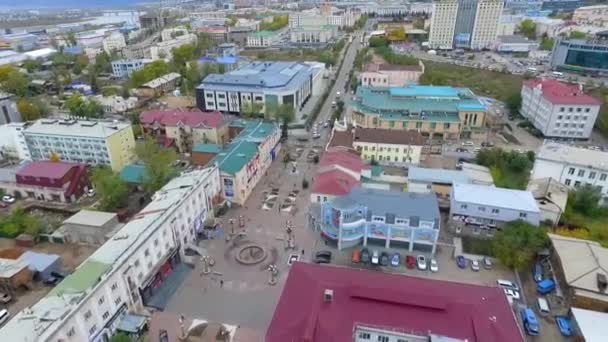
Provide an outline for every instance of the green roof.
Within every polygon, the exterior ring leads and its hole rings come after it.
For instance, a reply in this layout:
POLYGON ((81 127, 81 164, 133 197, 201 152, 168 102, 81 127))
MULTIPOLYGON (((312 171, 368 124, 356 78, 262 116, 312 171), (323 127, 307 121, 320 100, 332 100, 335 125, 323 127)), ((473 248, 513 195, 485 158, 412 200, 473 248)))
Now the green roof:
POLYGON ((246 122, 243 131, 242 130, 236 140, 258 141, 262 141, 279 129, 277 123, 273 122, 258 120, 250 120, 246 122))
POLYGON ((258 152, 258 146, 256 143, 242 140, 233 143, 215 157, 214 160, 218 162, 220 170, 229 174, 234 175, 244 167, 258 152))
POLYGON ((64 293, 75 293, 82 292, 93 287, 100 279, 100 278, 107 270, 111 268, 111 265, 91 260, 87 260, 71 274, 58 284, 50 293, 50 295, 60 295, 64 293))
POLYGON ((216 144, 204 143, 199 143, 201 144, 197 144, 193 147, 192 152, 211 153, 219 153, 221 152, 221 148, 220 146, 216 144))
POLYGON ((120 173, 120 178, 124 181, 128 183, 137 184, 142 184, 146 171, 144 164, 129 164, 122 169, 120 173))
POLYGON ((275 35, 275 33, 271 31, 258 31, 250 34, 254 36, 265 37, 270 37, 275 35))

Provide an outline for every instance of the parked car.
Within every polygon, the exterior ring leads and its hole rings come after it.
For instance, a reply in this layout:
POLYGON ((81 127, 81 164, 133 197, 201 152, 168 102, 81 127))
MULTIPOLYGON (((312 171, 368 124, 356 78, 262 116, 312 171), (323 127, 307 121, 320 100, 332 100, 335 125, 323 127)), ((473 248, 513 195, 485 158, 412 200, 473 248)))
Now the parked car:
POLYGON ((0 326, 6 321, 9 319, 10 315, 10 314, 7 309, 1 309, 0 312, 0 326))
POLYGON ((54 286, 60 282, 60 279, 56 277, 51 276, 49 277, 43 281, 44 284, 48 286, 54 286))
POLYGON ((313 261, 316 263, 320 264, 323 263, 330 263, 331 261, 332 254, 331 251, 320 251, 316 253, 315 253, 313 261))
POLYGON ((420 270, 426 270, 427 268, 426 258, 422 255, 418 255, 417 258, 417 268, 420 270))
POLYGON ((15 198, 13 196, 9 195, 4 195, 2 198, 2 200, 3 202, 11 204, 15 202, 15 198))
POLYGON ((396 267, 398 267, 400 264, 400 255, 399 253, 395 253, 392 255, 391 262, 391 266, 396 267))
POLYGON ((472 260, 470 266, 471 264, 471 269, 476 272, 478 272, 480 269, 479 261, 477 260, 472 260))
POLYGON ((371 256, 371 264, 376 265, 378 265, 380 261, 379 258, 380 258, 379 253, 377 250, 373 250, 371 256))
POLYGON ((495 144, 491 141, 484 141, 486 142, 482 142, 481 146, 484 147, 493 147, 495 144))
POLYGON ((91 188, 89 188, 86 193, 87 196, 89 197, 93 197, 97 194, 96 193, 95 189, 91 188))
POLYGON ((539 326, 538 321, 535 314, 534 315, 534 311, 527 307, 520 309, 520 313, 522 321, 523 322, 526 333, 530 335, 539 335, 539 326))
POLYGON ((487 257, 484 257, 482 260, 482 264, 484 268, 484 269, 491 270, 493 266, 493 263, 491 259, 487 257))
POLYGON ((511 289, 518 292, 520 291, 518 285, 508 280, 498 279, 497 282, 498 286, 505 288, 511 289))
POLYGON ((438 272, 438 264, 436 259, 432 258, 430 261, 430 269, 432 273, 438 272))
POLYGON ((407 268, 411 269, 415 268, 416 264, 416 260, 415 260, 414 256, 410 255, 407 255, 406 258, 405 263, 407 268))
POLYGON ((571 336, 572 334, 572 330, 569 317, 563 316, 556 316, 556 321, 558 328, 560 332, 563 336, 571 336))
POLYGON ((9 303, 12 299, 12 297, 8 294, 0 292, 0 303, 4 303, 5 304, 9 303))
POLYGON ((539 262, 535 262, 533 265, 532 270, 533 277, 536 283, 538 283, 542 281, 543 279, 543 270, 542 266, 539 262))
POLYGON ((508 296, 516 300, 518 300, 521 298, 519 292, 512 289, 507 288, 503 288, 503 290, 507 296, 508 296))
POLYGON ((474 143, 470 141, 463 141, 462 144, 462 146, 467 146, 469 147, 474 146, 474 143))
POLYGON ((469 151, 469 150, 465 148, 459 148, 461 147, 455 149, 457 150, 454 151, 461 153, 468 153, 469 151))
POLYGON ((361 263, 369 263, 370 261, 370 254, 368 249, 367 248, 363 248, 362 250, 361 248, 361 263))
POLYGON ((543 297, 539 297, 538 299, 537 297, 536 303, 538 310, 538 312, 542 315, 549 315, 550 313, 550 307, 548 301, 543 297))
POLYGON ((380 256, 380 265, 383 266, 388 266, 389 264, 389 257, 388 253, 384 252, 382 252, 380 256))
POLYGON ((481 151, 481 148, 474 148, 473 151, 473 153, 477 154, 478 153, 481 151))
POLYGON ((356 263, 362 262, 361 261, 361 251, 357 249, 354 249, 351 254, 351 262, 356 263))
POLYGON ((466 259, 461 255, 460 255, 456 257, 456 262, 458 267, 462 269, 466 268, 466 259))
POLYGON ((538 283, 537 284, 537 292, 541 294, 547 294, 551 292, 555 289, 555 282, 551 279, 545 279, 538 283))

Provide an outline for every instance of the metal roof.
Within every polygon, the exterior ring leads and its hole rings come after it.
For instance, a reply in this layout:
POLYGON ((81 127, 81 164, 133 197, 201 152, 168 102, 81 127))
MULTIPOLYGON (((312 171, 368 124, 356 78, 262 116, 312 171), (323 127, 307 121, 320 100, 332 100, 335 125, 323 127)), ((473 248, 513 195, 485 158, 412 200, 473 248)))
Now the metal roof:
POLYGON ((589 167, 602 170, 608 170, 608 152, 594 150, 552 142, 546 142, 541 146, 536 158, 537 159, 552 161, 569 165, 578 165, 586 168, 589 167))
POLYGON ((76 120, 70 119, 39 119, 29 126, 23 132, 26 136, 29 134, 35 134, 59 136, 76 136, 90 138, 106 138, 126 128, 130 128, 131 124, 126 122, 114 121, 76 120))
POLYGON ((67 219, 63 221, 63 224, 70 224, 92 226, 102 226, 109 221, 113 219, 117 216, 115 213, 106 212, 89 210, 83 209, 77 213, 67 219))
POLYGON ((604 342, 608 333, 608 313, 589 310, 587 310, 574 307, 571 308, 572 314, 580 331, 584 338, 584 342, 604 342))
POLYGON ((462 171, 445 169, 423 168, 413 166, 408 168, 408 181, 413 182, 428 182, 435 183, 452 184, 461 183, 466 184, 471 183, 471 179, 462 171))
POLYGON ((527 191, 501 188, 483 185, 469 184, 453 184, 453 199, 460 202, 514 210, 538 213, 539 211, 537 204, 531 192, 527 191))

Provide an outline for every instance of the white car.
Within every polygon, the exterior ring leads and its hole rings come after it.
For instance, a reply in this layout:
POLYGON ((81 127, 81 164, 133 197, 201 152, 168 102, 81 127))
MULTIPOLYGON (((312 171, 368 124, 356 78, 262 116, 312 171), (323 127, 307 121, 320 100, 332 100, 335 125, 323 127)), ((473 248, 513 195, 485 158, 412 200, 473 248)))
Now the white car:
POLYGON ((377 250, 373 250, 375 251, 372 251, 371 262, 371 264, 376 265, 380 264, 379 263, 379 252, 377 250))
POLYGON ((8 195, 4 195, 2 198, 2 201, 6 203, 13 203, 15 202, 15 198, 12 196, 8 195))
POLYGON ((438 272, 438 265, 437 260, 433 258, 430 262, 430 269, 432 273, 438 272))
POLYGON ((516 300, 518 300, 520 299, 520 295, 518 291, 512 290, 514 289, 503 288, 504 291, 506 295, 516 300))
POLYGON ((462 144, 462 146, 474 146, 474 143, 470 141, 463 141, 462 144))
POLYGON ((339 96, 342 94, 338 91, 337 93, 336 91, 336 95, 339 96))
POLYGON ((96 193, 95 189, 91 188, 89 188, 86 193, 87 196, 89 197, 93 197, 97 194, 96 193))
POLYGON ((427 269, 427 265, 425 257, 422 255, 418 255, 417 258, 417 266, 419 270, 425 270, 427 269))
POLYGON ((471 269, 476 272, 478 272, 480 269, 480 265, 478 260, 472 260, 471 263, 471 269))

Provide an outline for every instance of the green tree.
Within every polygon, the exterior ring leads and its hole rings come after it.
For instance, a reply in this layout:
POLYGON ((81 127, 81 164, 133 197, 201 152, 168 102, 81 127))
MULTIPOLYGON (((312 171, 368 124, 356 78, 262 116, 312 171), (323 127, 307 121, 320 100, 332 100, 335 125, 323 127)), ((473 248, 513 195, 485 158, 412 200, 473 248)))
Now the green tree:
POLYGON ((112 60, 110 55, 108 55, 105 51, 100 53, 95 56, 94 69, 95 72, 100 73, 110 73, 112 72, 112 68, 111 64, 112 60))
POLYGON ((519 108, 520 110, 522 100, 521 95, 519 91, 515 91, 509 95, 506 101, 506 106, 510 113, 515 114, 519 113, 519 108))
POLYGON ((86 55, 82 54, 77 56, 76 56, 72 70, 76 75, 80 75, 82 72, 87 66, 89 62, 88 58, 86 55))
POLYGON ((579 187, 573 192, 570 193, 568 199, 568 207, 571 207, 574 211, 586 216, 596 216, 599 210, 599 202, 602 197, 601 191, 598 187, 588 184, 586 184, 579 187))
POLYGON ((135 149, 135 153, 139 159, 145 166, 145 170, 143 182, 143 187, 146 192, 151 195, 160 189, 175 175, 175 171, 172 167, 172 163, 177 160, 177 155, 174 149, 161 149, 155 140, 151 138, 147 138, 143 143, 137 145, 135 149))
POLYGON ((250 100, 248 101, 243 101, 242 103, 241 116, 245 117, 246 118, 253 118, 258 117, 264 108, 264 104, 250 100))
POLYGON ((42 110, 38 104, 34 102, 27 98, 20 98, 17 102, 17 109, 21 115, 23 121, 30 121, 38 119, 43 115, 42 110))
POLYGON ((369 40, 369 46, 373 48, 382 47, 388 47, 389 43, 387 39, 383 36, 372 36, 369 40))
POLYGON ((115 334, 110 338, 109 342, 133 342, 133 340, 126 333, 120 332, 115 334))
POLYGON ((25 231, 35 237, 39 234, 43 226, 41 221, 33 215, 27 213, 21 208, 15 208, 10 214, 2 216, 0 219, 0 236, 13 238, 25 231))
POLYGON ((288 15, 279 15, 277 16, 273 16, 273 18, 271 22, 261 22, 259 27, 260 31, 276 31, 288 25, 289 20, 288 19, 288 15))
POLYGON ((97 74, 94 67, 89 67, 89 83, 93 92, 95 93, 99 92, 99 83, 97 78, 97 74))
POLYGON ((521 34, 525 36, 530 39, 535 39, 536 37, 536 25, 534 21, 530 19, 526 19, 522 21, 521 20, 519 27, 518 27, 521 34))
POLYGON ((73 94, 65 101, 64 106, 73 116, 84 118, 99 118, 103 116, 103 109, 100 104, 96 101, 92 99, 85 99, 80 95, 81 94, 77 92, 73 94))
POLYGON ((517 270, 521 270, 529 266, 538 251, 544 247, 547 241, 547 236, 546 231, 542 228, 534 226, 522 220, 506 223, 501 230, 497 232, 492 242, 492 247, 494 254, 501 263, 507 267, 517 270))
POLYGON ((190 44, 185 44, 172 50, 173 58, 173 63, 175 67, 178 72, 184 68, 185 68, 187 63, 193 60, 198 57, 196 54, 196 47, 190 44))
POLYGON ((574 30, 569 32, 569 38, 574 39, 585 39, 587 35, 586 33, 579 31, 574 30))
POLYGON ((93 170, 92 177, 92 181, 96 190, 97 196, 99 199, 99 209, 106 211, 111 211, 119 208, 123 208, 127 203, 130 190, 126 182, 123 181, 118 174, 113 173, 112 170, 107 167, 97 167, 93 170))
POLYGON ((129 84, 132 88, 136 88, 147 82, 159 77, 167 74, 170 72, 170 68, 168 64, 163 60, 158 60, 146 65, 143 69, 133 72, 130 81, 129 79, 129 84))
POLYGON ((549 37, 546 34, 542 36, 541 42, 539 48, 542 50, 550 51, 552 50, 555 43, 554 39, 553 39, 549 37))
POLYGON ((406 39, 406 33, 404 28, 403 27, 399 27, 388 32, 387 37, 389 41, 405 41, 406 39))
POLYGON ((28 73, 32 73, 37 70, 40 66, 40 64, 37 60, 29 58, 27 58, 27 59, 23 61, 23 66, 27 71, 28 73))
POLYGON ((68 32, 65 36, 64 38, 68 46, 76 46, 77 44, 77 43, 74 32, 68 32))
POLYGON ((288 134, 288 125, 294 120, 295 116, 295 111, 292 104, 280 104, 276 109, 272 115, 276 120, 280 122, 281 126, 281 138, 287 138, 288 134))
POLYGON ((197 86, 201 80, 201 73, 199 70, 198 63, 195 61, 190 61, 187 65, 182 74, 183 78, 184 78, 184 82, 182 82, 182 89, 185 94, 192 94, 197 86))
POLYGON ((6 78, 2 81, 1 86, 4 91, 9 93, 14 94, 20 97, 26 96, 29 84, 28 78, 22 73, 16 70, 9 72, 6 76, 6 78))

